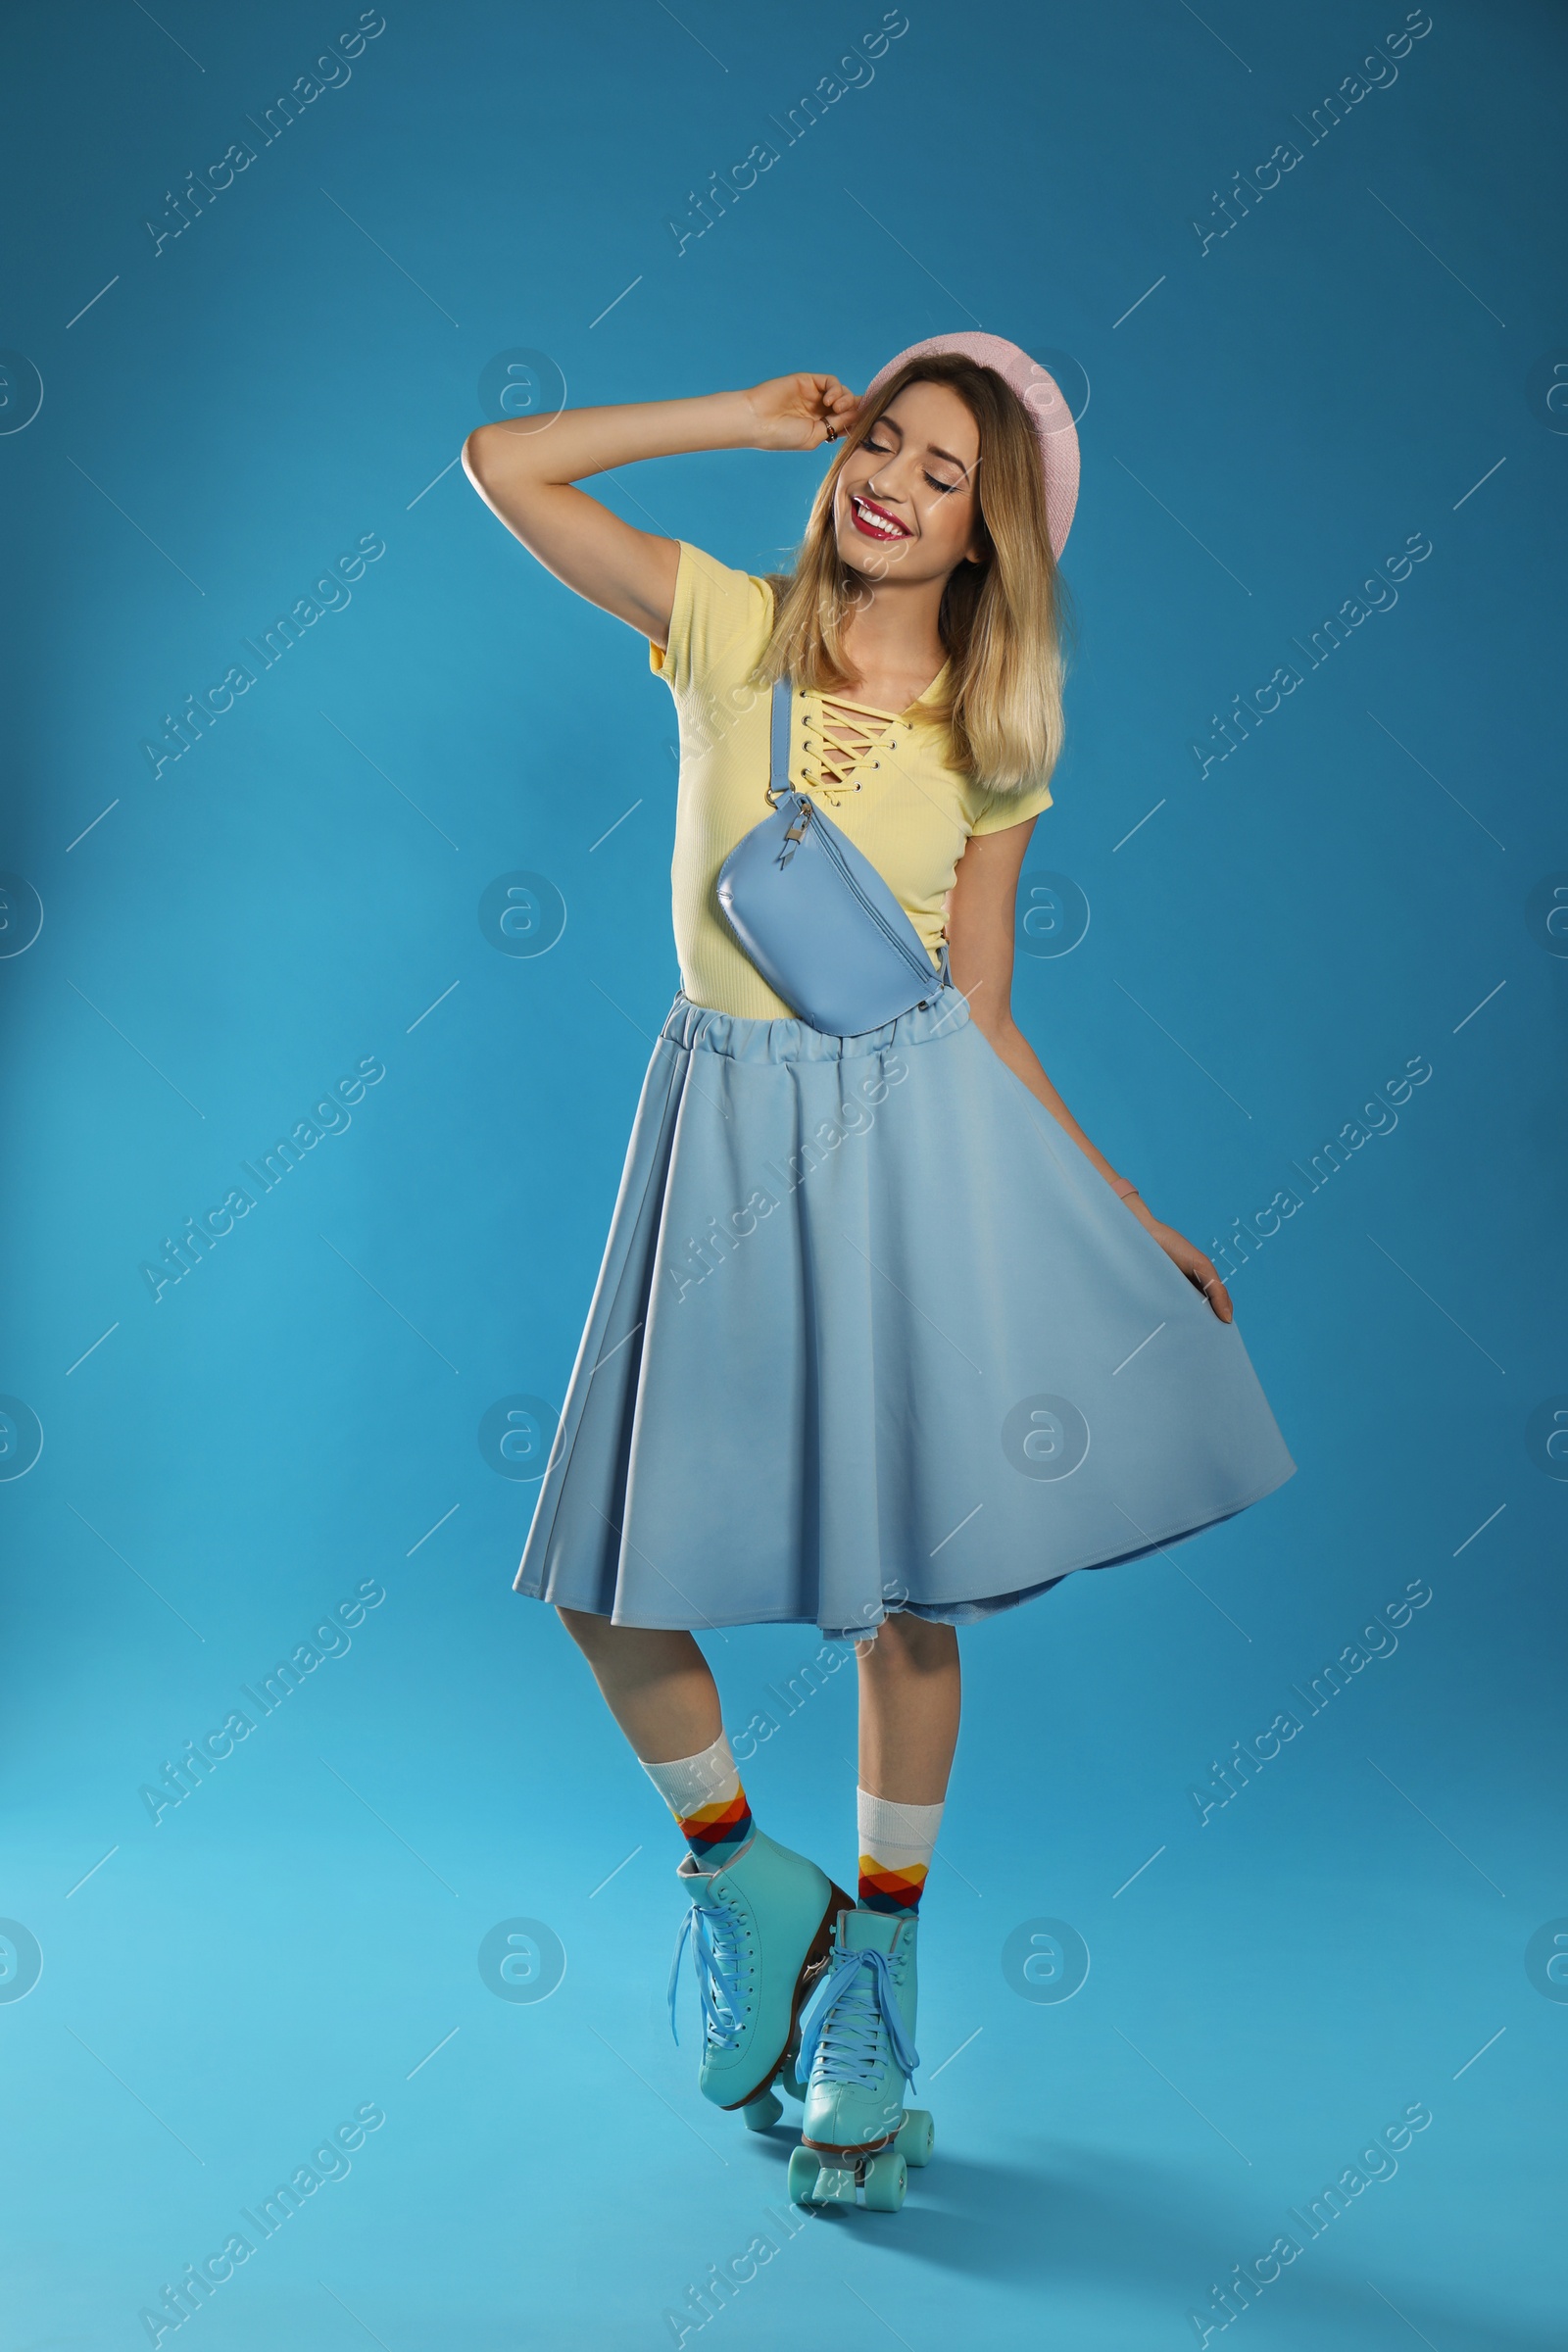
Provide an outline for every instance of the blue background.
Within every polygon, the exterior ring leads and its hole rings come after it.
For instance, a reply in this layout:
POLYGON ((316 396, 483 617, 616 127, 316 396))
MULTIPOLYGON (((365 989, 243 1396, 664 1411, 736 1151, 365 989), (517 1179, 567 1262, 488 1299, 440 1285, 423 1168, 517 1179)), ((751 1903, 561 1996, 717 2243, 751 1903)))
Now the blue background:
MULTIPOLYGON (((902 344, 977 323, 1055 356, 1082 415, 1083 490, 1065 564, 1083 618, 1065 760, 1030 858, 1087 895, 1091 927, 1071 956, 1019 958, 1016 1010, 1070 1104, 1161 1212, 1206 1246, 1295 1182, 1303 1204, 1237 1274, 1238 1316, 1300 1474, 1260 1507, 1168 1557, 1084 1578, 964 1641, 967 1721, 926 1914, 921 2039, 939 2152, 902 2214, 808 2222, 691 2341, 1178 2347, 1220 2283, 1415 2101, 1433 2122, 1236 2323, 1249 2346, 1527 2352, 1561 2314, 1560 2001, 1526 1943, 1568 1907, 1547 1713, 1560 1692, 1562 1483, 1530 1417, 1561 1391, 1563 950, 1531 893, 1568 864, 1559 777, 1563 431, 1544 389, 1568 338, 1551 236, 1563 216, 1563 19, 1526 0, 1441 6, 1396 72, 1312 143, 1310 113, 1405 16, 1401 6, 921 6, 874 69, 684 252, 667 224, 881 19, 878 8, 407 6, 270 145, 247 129, 357 16, 355 8, 9 10, 4 341, 42 376, 42 410, 0 443, 9 746, 0 863, 42 901, 42 932, 4 963, 8 1209, 1 1383, 42 1425, 42 1456, 0 1488, 7 1569, 3 1914, 38 1941, 1 1943, 9 2351, 145 2343, 140 2314, 366 2102, 386 2122, 190 2323, 215 2347, 642 2346, 677 2340, 666 2314, 783 2209, 786 2148, 706 2109, 662 2018, 677 1840, 556 1622, 509 1591, 536 1487, 496 1474, 476 1432, 498 1398, 563 1396, 649 1045, 677 982, 667 925, 674 713, 638 642, 534 568, 454 464, 498 354, 544 353, 575 404, 698 392, 811 366, 859 385, 902 344), (353 1114, 156 1304, 139 1267, 366 1056, 385 1066, 353 1114), (156 1826, 139 1792, 367 1579, 386 1596, 331 1658, 156 1826), (1187 1792, 1415 1579, 1433 1597, 1233 1803, 1201 1822, 1187 1792), (385 555, 157 779, 141 747, 367 533, 385 555), (1433 552, 1235 755, 1202 774, 1191 748, 1416 532, 1433 552), (568 917, 547 956, 501 955, 477 920, 485 887, 518 868, 549 876, 568 917), (1008 1936, 1041 1916, 1068 1922, 1092 1957, 1071 2000, 1020 1999, 1001 1964, 1008 1936), (492 1927, 542 1920, 567 1955, 550 1999, 502 2000, 476 1959, 492 1927), (1433 1075, 1316 1193, 1291 1175, 1415 1055, 1433 1075), (167 195, 245 137, 256 161, 159 251, 167 195), (1301 161, 1204 251, 1215 192, 1294 138, 1301 161)), ((608 483, 619 510, 756 569, 793 543, 822 460, 715 454, 608 483)), ((845 1674, 786 1715, 746 1773, 766 1827, 853 1868, 853 1696, 845 1674)), ((809 1628, 737 1631, 710 1645, 736 1731, 816 1651, 809 1628)))

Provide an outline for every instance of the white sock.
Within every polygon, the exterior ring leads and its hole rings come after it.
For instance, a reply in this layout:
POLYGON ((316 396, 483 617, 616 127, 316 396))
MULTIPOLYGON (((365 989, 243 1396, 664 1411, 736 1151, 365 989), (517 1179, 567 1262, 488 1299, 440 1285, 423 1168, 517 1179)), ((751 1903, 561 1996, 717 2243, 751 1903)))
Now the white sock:
POLYGON ((753 1834, 752 1819, 726 1735, 722 1731, 710 1747, 690 1757, 663 1763, 644 1763, 644 1767, 680 1826, 695 1857, 710 1869, 730 1860, 741 1843, 753 1834))
POLYGON ((912 1912, 917 1909, 940 1829, 944 1805, 911 1805, 885 1799, 858 1788, 859 1905, 887 1912, 912 1912))

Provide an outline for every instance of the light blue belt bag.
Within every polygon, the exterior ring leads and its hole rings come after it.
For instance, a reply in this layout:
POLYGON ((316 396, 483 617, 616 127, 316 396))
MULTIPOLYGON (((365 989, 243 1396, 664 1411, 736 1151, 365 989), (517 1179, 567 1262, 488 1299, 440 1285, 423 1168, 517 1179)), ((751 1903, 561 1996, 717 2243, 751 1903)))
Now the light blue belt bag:
POLYGON ((717 880, 717 898, 742 948, 771 988, 810 1026, 832 1036, 857 1036, 881 1027, 935 998, 948 979, 948 955, 943 945, 940 970, 935 968, 914 927, 878 870, 810 798, 790 787, 791 693, 786 680, 772 691, 769 800, 773 811, 747 834, 723 861, 717 880))

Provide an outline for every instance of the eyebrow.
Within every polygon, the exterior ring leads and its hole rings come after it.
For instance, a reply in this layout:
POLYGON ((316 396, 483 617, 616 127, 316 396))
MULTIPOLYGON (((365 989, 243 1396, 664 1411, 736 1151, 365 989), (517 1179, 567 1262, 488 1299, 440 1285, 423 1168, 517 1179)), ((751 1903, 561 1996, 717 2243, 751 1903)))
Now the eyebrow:
POLYGON ((969 467, 966 462, 960 458, 934 445, 927 445, 927 454, 946 461, 958 467, 960 471, 968 472, 969 467))

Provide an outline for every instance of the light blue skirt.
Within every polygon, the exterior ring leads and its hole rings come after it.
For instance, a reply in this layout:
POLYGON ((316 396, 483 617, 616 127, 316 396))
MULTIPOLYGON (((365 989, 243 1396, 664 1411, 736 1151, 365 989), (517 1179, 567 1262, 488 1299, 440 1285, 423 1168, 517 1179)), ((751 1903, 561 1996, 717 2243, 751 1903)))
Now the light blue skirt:
POLYGON ((1295 1469, 1235 1324, 1224 1325, 1039 1102, 1001 1060, 951 985, 930 1004, 861 1038, 832 1039, 798 1021, 740 1018, 675 999, 643 1084, 605 1255, 515 1585, 518 1592, 633 1626, 682 1629, 813 1620, 828 1638, 863 1635, 894 1610, 962 1625, 1045 1591, 1074 1570, 1135 1558, 1237 1512, 1283 1483, 1295 1469))

